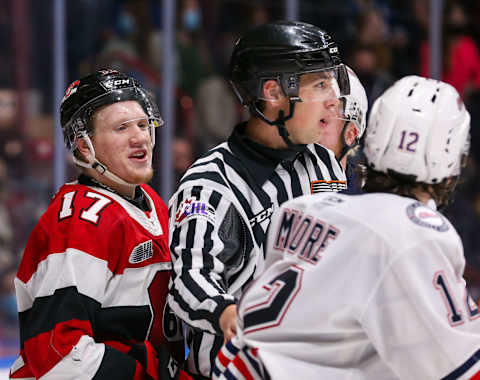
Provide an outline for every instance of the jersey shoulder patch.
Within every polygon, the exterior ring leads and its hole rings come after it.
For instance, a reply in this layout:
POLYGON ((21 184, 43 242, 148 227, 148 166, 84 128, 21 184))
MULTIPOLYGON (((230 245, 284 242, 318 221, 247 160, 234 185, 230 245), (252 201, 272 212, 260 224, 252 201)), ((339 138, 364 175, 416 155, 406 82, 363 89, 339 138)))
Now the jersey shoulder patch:
POLYGON ((203 201, 199 201, 194 198, 188 198, 183 200, 179 206, 176 211, 174 220, 175 226, 177 226, 190 219, 195 218, 204 218, 211 222, 211 223, 215 223, 215 208, 208 203, 203 201))
POLYGON ((407 206, 406 211, 407 216, 409 220, 418 225, 424 227, 428 228, 433 229, 439 232, 445 232, 449 230, 449 224, 444 216, 420 202, 415 202, 407 206))

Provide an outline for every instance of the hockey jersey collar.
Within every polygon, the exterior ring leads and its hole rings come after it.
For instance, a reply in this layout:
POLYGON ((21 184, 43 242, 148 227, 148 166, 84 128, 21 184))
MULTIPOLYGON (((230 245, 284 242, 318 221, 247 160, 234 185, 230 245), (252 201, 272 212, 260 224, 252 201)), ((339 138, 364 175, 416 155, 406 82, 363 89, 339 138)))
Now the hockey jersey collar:
POLYGON ((242 162, 254 179, 258 185, 262 186, 270 177, 280 163, 290 166, 300 152, 290 149, 273 149, 257 143, 250 139, 244 135, 244 130, 247 123, 243 122, 235 127, 233 132, 228 141, 231 150, 242 162))
POLYGON ((101 183, 96 181, 90 177, 84 174, 80 174, 78 178, 78 183, 83 185, 90 186, 100 187, 117 194, 129 202, 143 211, 151 211, 150 207, 140 186, 136 186, 135 191, 134 197, 135 198, 131 199, 124 197, 114 190, 106 186, 101 183))

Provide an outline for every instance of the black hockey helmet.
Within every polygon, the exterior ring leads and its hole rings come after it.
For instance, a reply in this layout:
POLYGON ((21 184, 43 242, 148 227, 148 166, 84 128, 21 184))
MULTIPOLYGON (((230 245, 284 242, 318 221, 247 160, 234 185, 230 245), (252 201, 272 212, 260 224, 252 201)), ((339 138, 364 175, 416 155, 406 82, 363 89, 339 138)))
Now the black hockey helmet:
POLYGON ((76 149, 76 139, 91 135, 92 131, 90 125, 90 121, 92 116, 96 110, 103 106, 123 101, 133 100, 138 102, 142 107, 147 115, 149 124, 152 130, 152 144, 154 140, 153 128, 164 124, 157 106, 152 98, 136 79, 135 79, 115 70, 108 69, 95 72, 71 83, 66 90, 60 106, 60 116, 62 129, 65 143, 68 149, 72 151, 76 149))
POLYGON ((348 76, 341 59, 337 45, 327 33, 314 25, 295 21, 278 21, 253 28, 242 37, 237 40, 231 59, 229 71, 230 80, 235 92, 242 104, 251 107, 253 103, 262 98, 264 82, 268 80, 277 80, 285 95, 294 101, 298 101, 299 85, 299 76, 303 74, 329 70, 333 71, 337 81, 341 95, 348 95, 350 90, 348 76))

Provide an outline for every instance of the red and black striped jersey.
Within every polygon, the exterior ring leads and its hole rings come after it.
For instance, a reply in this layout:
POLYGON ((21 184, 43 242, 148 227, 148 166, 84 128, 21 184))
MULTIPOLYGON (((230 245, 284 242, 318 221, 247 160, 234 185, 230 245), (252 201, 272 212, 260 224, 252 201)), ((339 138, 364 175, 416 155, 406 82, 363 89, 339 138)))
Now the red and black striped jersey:
POLYGON ((141 379, 138 362, 127 354, 132 345, 148 340, 155 347, 175 341, 182 345, 181 337, 172 325, 165 302, 171 267, 168 245, 168 211, 162 199, 147 185, 140 186, 151 210, 145 212, 117 194, 104 188, 84 185, 74 182, 63 186, 54 197, 29 238, 15 281, 15 285, 19 312, 21 353, 11 369, 11 378, 114 379, 141 379))

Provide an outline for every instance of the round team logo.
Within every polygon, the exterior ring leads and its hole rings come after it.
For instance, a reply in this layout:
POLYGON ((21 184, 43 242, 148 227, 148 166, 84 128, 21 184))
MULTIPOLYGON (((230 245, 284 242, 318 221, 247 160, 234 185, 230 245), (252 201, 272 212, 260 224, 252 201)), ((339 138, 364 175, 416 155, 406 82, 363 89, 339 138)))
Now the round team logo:
POLYGON ((445 218, 441 214, 419 202, 415 202, 407 207, 407 210, 406 210, 408 218, 413 222, 423 227, 431 228, 440 232, 444 232, 448 230, 449 226, 445 218))

